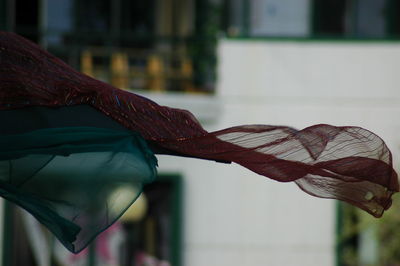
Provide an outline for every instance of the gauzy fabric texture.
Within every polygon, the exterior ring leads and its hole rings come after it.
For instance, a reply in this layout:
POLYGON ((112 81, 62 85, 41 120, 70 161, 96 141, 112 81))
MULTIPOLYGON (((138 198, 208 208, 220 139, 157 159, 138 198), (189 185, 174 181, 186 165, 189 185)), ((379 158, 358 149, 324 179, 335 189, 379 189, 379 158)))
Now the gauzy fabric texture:
MULTIPOLYGON (((9 164, 14 160, 24 159, 15 163, 27 165, 26 170, 21 169, 21 176, 31 168, 33 172, 42 173, 29 166, 29 158, 38 162, 37 165, 49 165, 49 169, 43 169, 43 181, 52 178, 67 188, 98 181, 99 176, 95 174, 97 168, 105 168, 102 164, 113 160, 116 149, 130 166, 133 161, 141 166, 146 165, 149 152, 144 143, 155 153, 191 157, 226 162, 234 162, 243 166, 256 173, 281 182, 294 182, 305 192, 318 197, 340 199, 363 209, 379 218, 391 204, 391 195, 399 190, 398 179, 392 165, 392 155, 382 139, 368 130, 358 127, 337 127, 324 124, 316 125, 300 130, 284 126, 254 125, 239 126, 212 132, 205 131, 192 114, 187 111, 161 106, 148 99, 127 91, 121 90, 77 72, 61 61, 27 40, 15 34, 2 32, 0 36, 0 110, 18 115, 19 110, 39 106, 50 110, 60 108, 72 109, 78 106, 84 106, 112 120, 132 134, 106 133, 101 128, 101 118, 97 129, 87 129, 90 120, 80 121, 80 129, 45 127, 37 131, 23 130, 22 134, 14 133, 4 136, 5 140, 22 142, 18 147, 26 153, 19 153, 10 148, 2 152, 3 165, 9 164), (74 142, 74 130, 82 130, 82 134, 90 130, 111 141, 109 149, 99 150, 88 148, 86 140, 74 142), (52 150, 46 141, 40 142, 33 148, 29 146, 38 134, 47 134, 59 131, 63 132, 59 136, 66 139, 56 143, 65 149, 63 153, 52 150), (75 175, 81 172, 75 164, 80 162, 86 155, 92 159, 93 172, 82 168, 82 176, 79 181, 65 181, 69 172, 75 175), (64 162, 58 160, 66 155, 71 157, 64 162), (70 153, 71 144, 75 149, 70 153), (56 168, 60 169, 62 173, 58 174, 56 168), (47 153, 40 152, 43 148, 47 153), (127 148, 122 143, 132 147, 127 148)), ((58 234, 72 236, 75 232, 88 230, 82 226, 89 226, 89 221, 77 228, 62 220, 51 220, 46 216, 37 215, 38 219, 50 228, 54 226, 53 232, 60 230, 58 234)), ((4 177, 0 185, 4 197, 11 199, 21 195, 19 184, 30 184, 23 181, 11 182, 7 174, 10 170, 3 166, 4 177)), ((29 189, 28 198, 16 202, 35 215, 35 208, 41 208, 36 200, 44 201, 48 198, 40 193, 32 195, 37 189, 33 186, 29 189)), ((116 177, 116 172, 107 170, 109 186, 126 179, 116 177)), ((135 183, 135 173, 140 175, 138 180, 151 180, 152 176, 144 179, 142 170, 132 170, 131 182, 135 183)), ((154 173, 154 164, 147 163, 147 172, 154 173)), ((93 141, 100 144, 104 141, 94 136, 93 141)), ((72 241, 72 237, 63 243, 72 250, 68 243, 72 241)), ((130 170, 125 170, 120 168, 125 178, 130 170)), ((88 204, 87 211, 91 211, 90 203, 81 203, 88 204)), ((137 196, 134 192, 131 201, 137 196)), ((49 211, 50 207, 42 210, 49 211)))
POLYGON ((36 106, 0 111, 0 195, 26 209, 52 232, 64 246, 74 253, 77 253, 87 246, 94 237, 106 229, 123 214, 141 193, 143 185, 153 181, 156 175, 156 158, 144 139, 137 133, 128 130, 112 119, 87 105, 74 105, 76 106, 52 108, 36 106))
MULTIPOLYGON (((85 248, 96 235, 103 231, 119 218, 141 193, 143 185, 154 180, 156 175, 156 159, 144 140, 136 133, 125 130, 117 130, 108 128, 73 126, 40 128, 23 133, 5 134, 1 131, 0 140, 0 194, 5 198, 19 205, 28 211, 43 224, 71 251, 76 253, 85 248)), ((46 113, 62 113, 46 108, 38 112, 32 112, 26 117, 46 113)), ((18 118, 8 111, 7 118, 1 120, 11 122, 11 118, 18 118)), ((8 132, 13 123, 6 123, 8 132)), ((21 123, 14 128, 21 130, 21 123)), ((4 111, 0 111, 0 119, 4 115, 4 111)), ((82 112, 89 108, 80 108, 82 112)), ((28 107, 27 113, 33 109, 28 107)))

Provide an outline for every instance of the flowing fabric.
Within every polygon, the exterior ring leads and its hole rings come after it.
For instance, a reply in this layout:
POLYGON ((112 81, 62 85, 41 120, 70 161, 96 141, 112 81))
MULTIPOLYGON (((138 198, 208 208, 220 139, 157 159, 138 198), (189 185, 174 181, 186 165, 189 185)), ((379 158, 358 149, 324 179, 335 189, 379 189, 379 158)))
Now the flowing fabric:
MULTIPOLYGON (((158 105, 150 100, 130 92, 118 89, 80 73, 32 43, 12 33, 0 33, 0 110, 13 113, 28 108, 38 107, 52 109, 81 107, 91 109, 116 122, 131 134, 121 129, 111 137, 112 147, 122 147, 118 144, 119 140, 142 143, 127 151, 123 149, 119 151, 128 154, 140 151, 136 159, 142 163, 148 159, 142 154, 149 154, 147 146, 155 153, 191 157, 226 162, 234 162, 243 166, 256 173, 281 182, 294 182, 307 193, 319 197, 343 200, 365 210, 376 217, 380 217, 386 209, 390 208, 392 194, 399 191, 398 179, 392 165, 392 155, 382 139, 368 130, 358 127, 338 127, 322 124, 299 130, 288 127, 264 125, 251 125, 239 126, 214 132, 206 132, 190 112, 158 105)), ((63 156, 55 151, 38 152, 34 149, 26 149, 24 141, 16 150, 23 149, 27 159, 20 163, 24 165, 29 160, 31 153, 42 164, 47 162, 50 155, 63 156)), ((19 195, 19 188, 5 177, 0 184, 3 189, 2 195, 7 198, 9 193, 19 195)), ((55 129, 46 128, 42 131, 29 131, 17 136, 18 139, 34 139, 35 134, 47 134, 55 129)), ((18 156, 1 146, 3 163, 18 158, 18 156)), ((86 182, 84 176, 89 175, 89 182, 100 182, 90 169, 82 172, 81 182, 86 182)), ((59 165, 65 172, 60 179, 65 180, 69 178, 67 169, 73 168, 74 162, 59 165)), ((69 147, 71 140, 56 142, 59 147, 69 147)), ((77 131, 62 127, 61 134, 70 134, 77 131)), ((26 208, 25 203, 34 204, 29 200, 14 201, 26 208)), ((93 169, 101 166, 103 162, 101 158, 94 161, 96 165, 93 169)), ((113 171, 106 171, 110 176, 108 180, 112 185, 113 171)), ((83 133, 94 128, 79 127, 83 133)), ((39 183, 47 182, 46 178, 53 175, 52 171, 39 183)), ((115 148, 108 148, 99 152, 109 152, 115 148)), ((149 163, 147 169, 153 169, 154 163, 149 163)), ((73 175, 79 175, 81 171, 77 168, 73 175)), ((91 149, 84 150, 77 152, 90 153, 91 149)), ((5 140, 14 137, 5 135, 5 140)), ((40 143, 44 148, 48 143, 40 143)), ((99 118, 98 128, 102 124, 99 118)), ((90 123, 89 119, 82 124, 90 123)), ((70 190, 67 183, 66 190, 70 190)), ((92 141, 101 141, 96 138, 92 141)))
POLYGON ((143 141, 135 135, 96 128, 64 128, 60 129, 49 129, 33 131, 25 134, 8 135, 2 135, 0 139, 0 195, 24 208, 42 223, 47 226, 66 247, 73 252, 78 252, 86 246, 94 236, 103 231, 119 218, 122 213, 132 204, 139 195, 144 184, 151 182, 155 176, 155 160, 143 141))

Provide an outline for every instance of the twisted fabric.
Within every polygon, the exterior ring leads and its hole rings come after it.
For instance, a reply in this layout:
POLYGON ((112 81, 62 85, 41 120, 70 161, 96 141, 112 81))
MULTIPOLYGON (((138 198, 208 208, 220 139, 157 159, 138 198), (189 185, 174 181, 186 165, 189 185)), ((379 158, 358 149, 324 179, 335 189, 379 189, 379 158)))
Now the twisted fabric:
POLYGON ((343 200, 364 210, 378 218, 390 207, 392 194, 399 191, 398 177, 392 166, 392 155, 382 139, 368 130, 358 127, 339 127, 323 124, 316 125, 300 130, 282 126, 258 125, 239 126, 208 133, 190 112, 158 105, 150 100, 130 92, 118 89, 80 73, 75 70, 29 41, 15 34, 2 32, 0 36, 0 110, 7 111, 37 106, 51 108, 69 107, 83 105, 97 110, 130 131, 140 135, 154 153, 191 157, 226 162, 235 162, 261 175, 280 182, 294 182, 303 190, 313 196, 343 200))

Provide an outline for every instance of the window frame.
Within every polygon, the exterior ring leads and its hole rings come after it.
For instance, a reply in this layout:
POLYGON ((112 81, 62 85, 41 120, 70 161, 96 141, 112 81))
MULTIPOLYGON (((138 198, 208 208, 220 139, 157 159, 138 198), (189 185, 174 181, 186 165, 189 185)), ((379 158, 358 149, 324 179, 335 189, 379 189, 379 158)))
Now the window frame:
MULTIPOLYGON (((400 26, 397 26, 399 33, 395 33, 395 25, 400 23, 400 18, 397 17, 395 12, 396 6, 399 11, 400 9, 398 6, 400 3, 397 3, 396 0, 387 0, 386 7, 385 9, 392 12, 388 12, 385 18, 386 30, 385 37, 358 37, 351 34, 341 36, 332 35, 328 36, 315 33, 317 20, 316 11, 317 0, 310 0, 309 24, 310 30, 310 35, 302 37, 284 36, 250 36, 250 5, 249 1, 243 0, 239 0, 243 7, 242 18, 240 19, 241 23, 239 33, 235 35, 229 35, 229 29, 231 20, 230 13, 232 5, 230 0, 225 0, 223 3, 225 13, 221 16, 224 23, 224 28, 225 34, 223 38, 234 40, 274 41, 303 41, 307 42, 310 41, 342 42, 400 42, 400 26)), ((355 15, 352 15, 352 19, 355 20, 355 15)))

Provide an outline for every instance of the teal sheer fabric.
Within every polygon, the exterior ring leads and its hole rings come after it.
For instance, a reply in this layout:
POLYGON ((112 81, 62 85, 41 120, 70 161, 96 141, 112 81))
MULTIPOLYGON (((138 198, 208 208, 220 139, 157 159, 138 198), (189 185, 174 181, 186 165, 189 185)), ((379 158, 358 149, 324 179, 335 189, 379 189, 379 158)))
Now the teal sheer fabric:
POLYGON ((27 210, 43 224, 60 240, 62 244, 72 252, 77 253, 87 246, 92 239, 111 225, 134 202, 141 192, 143 185, 154 180, 156 175, 156 159, 144 140, 138 134, 128 131, 91 127, 65 127, 63 128, 45 128, 19 134, 3 135, 0 139, 0 195, 27 210))

